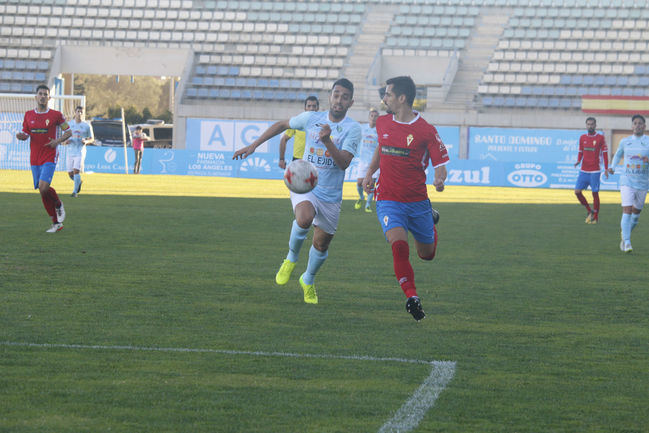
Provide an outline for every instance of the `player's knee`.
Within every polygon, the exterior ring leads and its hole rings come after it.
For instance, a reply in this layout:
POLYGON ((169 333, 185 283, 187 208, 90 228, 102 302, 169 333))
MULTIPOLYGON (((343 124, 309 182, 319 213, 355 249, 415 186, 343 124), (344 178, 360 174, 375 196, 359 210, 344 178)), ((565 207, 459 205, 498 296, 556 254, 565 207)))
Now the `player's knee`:
POLYGON ((320 252, 323 253, 327 252, 329 243, 327 242, 319 241, 316 239, 314 239, 313 242, 313 247, 320 252))
POLYGON ((299 227, 303 229, 309 229, 311 226, 313 220, 311 217, 307 216, 297 216, 297 214, 295 219, 299 227))

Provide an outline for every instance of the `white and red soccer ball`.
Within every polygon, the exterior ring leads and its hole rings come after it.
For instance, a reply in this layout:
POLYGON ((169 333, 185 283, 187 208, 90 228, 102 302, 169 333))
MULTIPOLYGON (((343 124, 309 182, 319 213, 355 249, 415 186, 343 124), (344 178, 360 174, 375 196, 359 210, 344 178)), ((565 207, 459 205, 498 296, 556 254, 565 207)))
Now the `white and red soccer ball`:
POLYGON ((318 181, 318 173, 316 168, 308 161, 302 159, 298 159, 291 162, 286 168, 284 175, 284 181, 289 190, 295 193, 304 194, 314 189, 318 181))

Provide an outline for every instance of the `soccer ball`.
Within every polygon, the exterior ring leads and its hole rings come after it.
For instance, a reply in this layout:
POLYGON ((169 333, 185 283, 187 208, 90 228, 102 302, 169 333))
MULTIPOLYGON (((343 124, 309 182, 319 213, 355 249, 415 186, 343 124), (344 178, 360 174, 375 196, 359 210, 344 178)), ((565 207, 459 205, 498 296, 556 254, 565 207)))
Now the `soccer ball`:
POLYGON ((295 193, 304 194, 314 189, 318 181, 318 173, 316 168, 309 161, 298 159, 291 162, 286 168, 284 175, 284 181, 289 190, 295 193))

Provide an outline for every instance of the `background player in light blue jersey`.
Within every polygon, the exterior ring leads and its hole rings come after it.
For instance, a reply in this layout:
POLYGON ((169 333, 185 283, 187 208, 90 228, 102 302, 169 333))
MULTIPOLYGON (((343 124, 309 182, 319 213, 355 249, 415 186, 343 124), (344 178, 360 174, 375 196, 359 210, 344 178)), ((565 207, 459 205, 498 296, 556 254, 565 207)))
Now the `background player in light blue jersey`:
POLYGON ((620 249, 627 253, 632 251, 632 246, 630 240, 631 233, 639 221, 639 215, 643 207, 649 186, 649 137, 644 135, 646 124, 644 116, 637 114, 632 117, 633 135, 622 139, 614 156, 609 172, 613 174, 620 159, 625 158, 621 169, 620 186, 622 208, 620 249))
MULTIPOLYGON (((379 112, 375 108, 371 108, 369 112, 369 123, 362 126, 362 138, 360 146, 359 155, 357 187, 359 198, 355 204, 355 209, 358 210, 362 207, 362 203, 364 199, 364 193, 362 184, 365 174, 374 154, 375 149, 378 145, 378 138, 376 130, 376 121, 379 116, 379 112)), ((365 208, 365 212, 371 212, 371 204, 373 196, 373 191, 368 193, 365 208)), ((378 173, 378 169, 372 176, 375 184, 376 182, 378 173)))
POLYGON ((304 302, 317 304, 318 300, 315 289, 314 277, 328 256, 328 249, 337 227, 340 211, 345 170, 357 152, 361 137, 361 128, 359 123, 346 116, 348 110, 353 104, 353 84, 343 77, 333 84, 329 99, 330 107, 328 112, 305 112, 295 117, 274 123, 251 144, 234 152, 233 160, 247 158, 264 142, 290 128, 306 131, 306 144, 303 158, 313 164, 318 169, 318 184, 311 192, 304 194, 290 194, 295 217, 292 226, 289 242, 289 252, 276 275, 276 283, 282 285, 288 282, 299 256, 299 252, 311 226, 314 226, 313 242, 309 255, 306 271, 300 276, 299 281, 304 293, 304 302))
POLYGON ((82 182, 80 174, 85 154, 85 145, 94 142, 94 135, 92 129, 89 124, 83 121, 83 106, 76 106, 74 118, 69 124, 72 135, 67 142, 67 159, 66 164, 69 177, 74 181, 74 189, 71 197, 77 197, 80 190, 82 182))

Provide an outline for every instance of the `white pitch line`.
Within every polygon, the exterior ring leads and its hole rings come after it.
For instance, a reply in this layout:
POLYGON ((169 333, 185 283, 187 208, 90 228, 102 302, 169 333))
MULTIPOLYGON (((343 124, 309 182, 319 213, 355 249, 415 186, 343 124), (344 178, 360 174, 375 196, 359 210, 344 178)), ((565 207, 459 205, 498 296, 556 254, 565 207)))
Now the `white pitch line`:
POLYGON ((2 341, 0 346, 41 348, 46 349, 114 350, 188 353, 212 353, 216 354, 300 358, 353 360, 355 361, 391 362, 432 365, 432 371, 426 379, 390 420, 383 425, 378 433, 403 433, 408 432, 417 427, 428 410, 433 407, 437 398, 454 376, 456 363, 451 361, 427 361, 423 360, 389 357, 377 357, 362 355, 305 354, 286 352, 245 351, 197 348, 175 348, 122 345, 92 345, 18 342, 2 341))
POLYGON ((5 341, 0 343, 0 345, 6 346, 23 347, 48 348, 76 349, 97 350, 115 350, 138 351, 195 353, 209 353, 231 355, 265 356, 272 357, 306 358, 325 359, 334 359, 364 361, 409 363, 418 364, 432 364, 431 361, 390 357, 376 357, 364 355, 343 355, 298 353, 282 352, 246 351, 214 349, 198 348, 177 348, 155 347, 123 345, 93 345, 71 344, 39 343, 13 342, 5 341))
POLYGON ((426 379, 406 402, 402 406, 393 417, 382 426, 378 433, 403 433, 408 432, 417 427, 428 410, 433 407, 439 395, 454 376, 456 363, 447 361, 432 361, 433 367, 430 375, 426 379))

